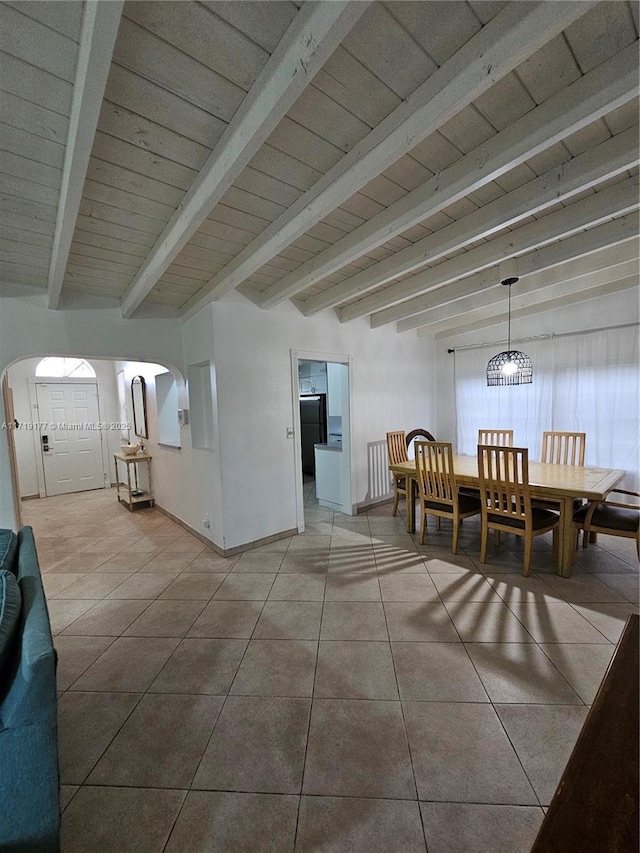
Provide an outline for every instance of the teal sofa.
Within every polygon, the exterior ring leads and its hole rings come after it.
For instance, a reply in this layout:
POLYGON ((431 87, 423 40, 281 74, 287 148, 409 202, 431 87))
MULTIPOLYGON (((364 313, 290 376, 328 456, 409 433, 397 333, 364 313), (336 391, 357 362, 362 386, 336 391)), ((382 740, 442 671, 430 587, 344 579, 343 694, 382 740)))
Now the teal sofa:
POLYGON ((8 613, 4 632, 0 629, 0 849, 4 853, 49 853, 60 850, 60 808, 57 729, 56 655, 53 645, 49 618, 32 529, 24 526, 18 534, 0 529, 0 587, 7 595, 0 603, 0 618, 8 613), (11 594, 19 608, 17 617, 11 620, 11 594), (15 582, 9 572, 17 579, 18 594, 15 582))

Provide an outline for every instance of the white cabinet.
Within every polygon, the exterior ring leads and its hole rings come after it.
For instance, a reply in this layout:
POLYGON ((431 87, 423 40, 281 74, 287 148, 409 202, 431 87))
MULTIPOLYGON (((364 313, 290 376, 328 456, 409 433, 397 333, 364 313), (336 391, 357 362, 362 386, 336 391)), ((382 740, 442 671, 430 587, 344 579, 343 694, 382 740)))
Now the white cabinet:
POLYGON ((316 496, 320 505, 333 509, 342 510, 343 501, 342 476, 343 455, 340 447, 321 445, 315 445, 315 476, 316 496))

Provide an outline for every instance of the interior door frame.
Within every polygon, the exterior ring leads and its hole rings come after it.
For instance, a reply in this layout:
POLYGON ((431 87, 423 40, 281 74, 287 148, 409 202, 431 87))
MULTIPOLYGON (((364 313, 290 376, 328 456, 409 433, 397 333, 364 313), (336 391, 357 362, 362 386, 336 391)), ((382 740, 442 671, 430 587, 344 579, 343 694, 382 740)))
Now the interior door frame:
MULTIPOLYGON (((88 377, 30 377, 28 381, 29 385, 29 399, 32 412, 38 414, 38 408, 36 386, 40 384, 53 385, 93 385, 96 389, 99 421, 104 421, 102 394, 103 383, 96 378, 88 377)), ((35 429, 31 431, 35 458, 39 497, 43 498, 47 497, 44 467, 41 444, 39 439, 40 431, 35 429)), ((101 456, 103 472, 103 480, 101 488, 110 487, 108 443, 105 439, 104 430, 100 428, 99 432, 101 448, 101 456)))
POLYGON ((346 502, 354 515, 353 502, 352 498, 354 491, 354 476, 352 464, 351 441, 353 430, 352 385, 353 373, 352 367, 353 361, 350 355, 342 353, 331 353, 306 350, 290 349, 293 434, 294 472, 296 512, 296 525, 299 533, 303 533, 305 529, 302 460, 301 429, 300 419, 298 366, 300 361, 314 361, 345 364, 347 368, 349 408, 348 414, 349 426, 348 440, 349 492, 346 502))

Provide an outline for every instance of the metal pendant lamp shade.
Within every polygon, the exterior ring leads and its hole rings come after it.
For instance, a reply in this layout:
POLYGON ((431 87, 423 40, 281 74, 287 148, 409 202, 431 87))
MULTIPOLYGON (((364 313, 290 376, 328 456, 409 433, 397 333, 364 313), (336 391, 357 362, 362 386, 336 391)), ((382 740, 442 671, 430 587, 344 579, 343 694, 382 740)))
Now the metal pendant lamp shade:
POLYGON ((528 384, 532 383, 532 363, 530 358, 526 353, 511 349, 510 333, 511 325, 511 285, 518 281, 518 277, 514 275, 507 275, 502 277, 501 284, 509 287, 508 328, 508 345, 507 350, 499 353, 491 358, 486 366, 487 386, 502 386, 528 384))

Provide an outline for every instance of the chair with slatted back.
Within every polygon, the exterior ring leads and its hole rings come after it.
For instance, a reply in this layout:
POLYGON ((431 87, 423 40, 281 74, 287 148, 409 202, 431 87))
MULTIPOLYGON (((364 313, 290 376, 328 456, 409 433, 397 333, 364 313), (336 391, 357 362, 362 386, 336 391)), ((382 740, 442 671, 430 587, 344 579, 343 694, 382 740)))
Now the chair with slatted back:
POLYGON ((575 466, 584 466, 586 438, 586 433, 578 432, 550 432, 544 431, 542 440, 541 462, 546 463, 559 464, 575 466))
POLYGON ((421 510, 420 541, 424 544, 427 515, 433 515, 439 520, 443 518, 451 518, 453 525, 452 553, 457 554, 460 522, 463 519, 480 513, 480 502, 478 498, 460 493, 457 486, 454 469, 452 444, 448 442, 415 442, 416 473, 418 488, 418 499, 421 510))
POLYGON ((590 534, 597 533, 634 539, 638 558, 640 562, 640 500, 640 493, 621 489, 613 489, 611 495, 620 494, 636 498, 636 502, 628 501, 593 501, 580 508, 574 515, 574 522, 578 531, 583 530, 583 547, 587 548, 590 540, 590 534))
MULTIPOLYGON (((394 431, 386 433, 387 446, 390 465, 408 461, 407 448, 404 431, 394 431)), ((397 515, 398 502, 401 495, 407 496, 407 477, 393 473, 394 499, 392 514, 397 515)))
POLYGON ((478 429, 478 445, 502 446, 507 447, 513 446, 513 429, 496 430, 478 429))
POLYGON ((556 532, 560 515, 550 510, 532 506, 529 483, 528 460, 528 450, 524 448, 478 445, 478 472, 480 483, 480 497, 482 508, 481 543, 480 562, 486 563, 488 536, 489 530, 509 532, 524 537, 524 577, 529 573, 533 537, 553 530, 553 543, 554 557, 557 557, 558 545, 556 532))

